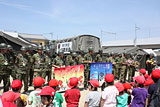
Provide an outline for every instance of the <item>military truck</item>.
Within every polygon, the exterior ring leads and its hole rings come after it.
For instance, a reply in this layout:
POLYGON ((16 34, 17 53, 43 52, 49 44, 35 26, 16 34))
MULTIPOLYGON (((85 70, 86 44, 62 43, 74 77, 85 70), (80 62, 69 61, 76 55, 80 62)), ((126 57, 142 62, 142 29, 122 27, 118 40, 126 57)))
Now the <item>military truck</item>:
POLYGON ((52 44, 51 48, 56 50, 55 51, 57 54, 60 49, 64 51, 65 54, 67 54, 71 51, 77 52, 82 51, 86 53, 87 51, 88 53, 88 48, 91 47, 95 48, 94 49, 94 52, 98 52, 101 47, 100 40, 101 39, 97 37, 92 35, 80 35, 78 36, 74 36, 76 37, 69 38, 58 40, 57 40, 52 44))

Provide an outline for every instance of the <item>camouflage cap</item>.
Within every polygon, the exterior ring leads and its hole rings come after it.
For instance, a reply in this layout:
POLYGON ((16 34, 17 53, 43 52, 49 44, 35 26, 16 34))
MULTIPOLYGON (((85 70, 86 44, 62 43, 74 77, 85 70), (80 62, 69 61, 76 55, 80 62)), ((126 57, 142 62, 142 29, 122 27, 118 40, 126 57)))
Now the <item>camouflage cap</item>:
POLYGON ((1 49, 6 49, 7 47, 8 46, 4 43, 1 43, 0 45, 1 49))
POLYGON ((29 45, 28 48, 28 50, 33 50, 33 49, 32 45, 29 45))
POLYGON ((21 51, 26 51, 27 48, 24 46, 22 46, 21 49, 21 51))
POLYGON ((11 45, 7 45, 7 49, 12 50, 13 49, 11 45))
POLYGON ((93 51, 95 49, 93 47, 89 47, 88 49, 89 51, 93 51))

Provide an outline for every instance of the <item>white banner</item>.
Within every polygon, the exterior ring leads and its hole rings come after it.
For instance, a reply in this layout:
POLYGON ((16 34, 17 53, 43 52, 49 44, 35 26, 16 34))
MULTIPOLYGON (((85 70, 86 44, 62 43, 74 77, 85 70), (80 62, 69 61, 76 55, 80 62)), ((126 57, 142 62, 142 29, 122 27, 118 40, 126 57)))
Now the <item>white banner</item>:
POLYGON ((62 43, 58 43, 57 46, 57 52, 58 54, 59 50, 63 50, 65 54, 66 53, 69 53, 70 50, 72 50, 72 42, 64 42, 62 43))

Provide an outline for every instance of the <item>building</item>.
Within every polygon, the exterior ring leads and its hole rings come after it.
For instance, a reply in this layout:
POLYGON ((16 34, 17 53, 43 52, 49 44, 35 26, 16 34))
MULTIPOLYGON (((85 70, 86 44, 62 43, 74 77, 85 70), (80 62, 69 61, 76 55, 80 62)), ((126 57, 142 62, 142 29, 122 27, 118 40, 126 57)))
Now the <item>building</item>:
POLYGON ((38 45, 40 45, 44 46, 49 44, 49 40, 47 38, 40 34, 29 34, 23 33, 19 33, 19 36, 29 41, 37 44, 38 45))

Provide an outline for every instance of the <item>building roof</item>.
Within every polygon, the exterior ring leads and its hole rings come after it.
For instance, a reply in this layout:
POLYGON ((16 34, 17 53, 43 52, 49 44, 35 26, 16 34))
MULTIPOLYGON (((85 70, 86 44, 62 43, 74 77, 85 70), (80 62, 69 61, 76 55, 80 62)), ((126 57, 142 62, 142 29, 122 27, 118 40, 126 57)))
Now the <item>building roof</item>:
POLYGON ((29 34, 23 33, 19 33, 18 35, 23 38, 31 40, 40 40, 49 41, 47 38, 40 34, 29 34))
MULTIPOLYGON (((111 41, 103 42, 102 46, 106 47, 105 46, 107 47, 108 45, 108 47, 115 46, 134 46, 134 40, 120 40, 118 41, 111 41)), ((137 41, 136 45, 155 45, 160 44, 160 37, 155 37, 157 38, 149 38, 141 39, 137 39, 137 41)))
POLYGON ((17 32, 10 32, 4 31, 0 31, 1 33, 0 37, 1 36, 5 38, 18 44, 22 46, 26 46, 31 45, 35 46, 35 44, 30 43, 32 42, 27 41, 22 38, 19 37, 17 32))

